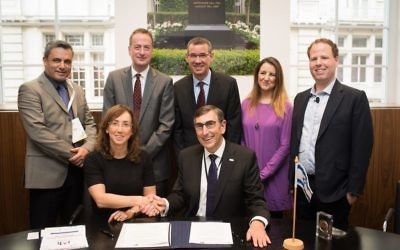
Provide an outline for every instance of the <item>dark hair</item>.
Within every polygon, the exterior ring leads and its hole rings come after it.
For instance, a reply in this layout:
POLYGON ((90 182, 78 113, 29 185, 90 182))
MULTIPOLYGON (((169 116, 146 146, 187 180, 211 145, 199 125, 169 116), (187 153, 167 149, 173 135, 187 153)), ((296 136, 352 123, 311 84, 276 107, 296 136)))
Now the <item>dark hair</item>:
POLYGON ((52 49, 57 48, 62 48, 67 50, 71 50, 72 51, 72 55, 73 57, 74 53, 73 49, 71 45, 65 41, 59 40, 55 40, 47 43, 45 47, 43 59, 47 59, 52 49))
POLYGON ((250 111, 254 109, 258 103, 261 97, 261 90, 258 83, 258 75, 261 68, 263 64, 268 63, 272 65, 275 69, 276 73, 275 86, 273 90, 271 103, 274 109, 275 114, 279 117, 283 118, 286 108, 286 102, 289 100, 284 83, 284 76, 282 67, 280 63, 276 58, 272 57, 268 57, 263 59, 256 65, 253 76, 253 88, 248 97, 250 101, 249 109, 250 111))
POLYGON ((332 50, 332 53, 335 58, 339 56, 339 51, 337 46, 332 40, 325 38, 321 38, 314 40, 309 46, 307 50, 307 55, 310 60, 310 51, 313 45, 317 44, 318 43, 324 43, 330 46, 332 50))
POLYGON ((212 52, 212 45, 210 41, 206 38, 202 37, 195 37, 191 39, 187 44, 187 51, 189 48, 189 46, 193 44, 194 45, 199 45, 204 44, 208 45, 208 52, 212 52))
POLYGON ((214 111, 217 115, 217 117, 220 123, 221 122, 224 120, 224 115, 223 111, 219 108, 213 105, 206 105, 197 109, 194 114, 193 122, 195 123, 195 119, 211 111, 214 111))
POLYGON ((132 134, 128 141, 128 149, 127 158, 133 162, 138 163, 140 160, 140 154, 141 150, 140 146, 139 131, 138 125, 136 121, 131 110, 127 105, 118 104, 108 109, 101 122, 100 127, 98 131, 97 138, 96 149, 107 159, 113 159, 113 154, 110 143, 110 138, 107 132, 110 123, 121 115, 126 112, 130 115, 132 122, 131 126, 132 134))
POLYGON ((137 28, 139 29, 134 30, 131 34, 129 38, 129 46, 131 46, 132 41, 132 37, 136 34, 146 34, 151 38, 151 42, 153 45, 153 37, 151 32, 146 29, 142 28, 137 28))

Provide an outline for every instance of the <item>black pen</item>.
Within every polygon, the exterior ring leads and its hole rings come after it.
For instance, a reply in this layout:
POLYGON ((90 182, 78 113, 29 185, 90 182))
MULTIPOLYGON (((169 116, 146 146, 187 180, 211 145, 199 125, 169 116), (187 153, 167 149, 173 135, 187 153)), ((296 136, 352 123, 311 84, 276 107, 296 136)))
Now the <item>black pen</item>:
POLYGON ((107 230, 103 229, 101 229, 101 232, 108 236, 108 237, 113 238, 114 238, 114 234, 107 230))

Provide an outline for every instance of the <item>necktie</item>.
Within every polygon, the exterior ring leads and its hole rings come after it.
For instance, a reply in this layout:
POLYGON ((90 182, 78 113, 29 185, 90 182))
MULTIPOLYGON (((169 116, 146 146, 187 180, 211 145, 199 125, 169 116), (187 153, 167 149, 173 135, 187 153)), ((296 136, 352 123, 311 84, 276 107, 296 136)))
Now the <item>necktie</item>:
POLYGON ((204 82, 199 82, 198 85, 200 87, 200 91, 198 95, 197 102, 197 104, 196 108, 197 108, 201 107, 205 105, 205 94, 203 86, 204 86, 204 82))
POLYGON ((214 202, 215 198, 217 183, 218 180, 217 175, 217 167, 215 161, 217 157, 216 155, 212 154, 210 155, 209 155, 211 162, 208 172, 207 181, 207 190, 206 211, 206 216, 211 216, 212 214, 212 210, 214 206, 214 202))
MULTIPOLYGON (((66 86, 62 84, 58 84, 57 89, 58 93, 62 99, 65 105, 66 109, 68 109, 69 99, 70 101, 69 96, 66 86)), ((74 117, 73 114, 72 108, 71 107, 68 111, 70 115, 72 118, 74 117)))
POLYGON ((136 81, 135 81, 133 97, 134 101, 134 116, 136 121, 138 122, 140 113, 142 99, 141 90, 140 74, 136 74, 136 81))

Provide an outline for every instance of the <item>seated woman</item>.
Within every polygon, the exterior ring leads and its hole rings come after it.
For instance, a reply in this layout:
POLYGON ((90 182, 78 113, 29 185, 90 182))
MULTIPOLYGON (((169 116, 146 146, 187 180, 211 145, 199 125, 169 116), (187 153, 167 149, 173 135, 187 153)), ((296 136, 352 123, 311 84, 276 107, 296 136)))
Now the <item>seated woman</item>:
MULTIPOLYGON (((90 153, 85 161, 84 170, 85 181, 91 196, 95 204, 93 204, 93 212, 96 217, 107 218, 109 222, 114 220, 119 221, 130 219, 143 207, 151 203, 151 195, 156 194, 156 190, 154 176, 151 159, 147 153, 141 149, 139 139, 137 122, 133 120, 133 114, 129 107, 122 105, 115 105, 107 111, 101 123, 97 137, 96 150, 90 153)), ((157 215, 158 211, 154 209, 152 216, 157 215)))

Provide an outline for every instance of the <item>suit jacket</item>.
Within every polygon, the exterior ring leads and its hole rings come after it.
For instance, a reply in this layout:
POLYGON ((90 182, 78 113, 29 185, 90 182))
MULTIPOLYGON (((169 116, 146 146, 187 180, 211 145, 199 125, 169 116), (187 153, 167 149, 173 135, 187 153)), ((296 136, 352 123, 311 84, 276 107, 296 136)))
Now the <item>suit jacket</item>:
MULTIPOLYGON (((43 73, 36 79, 25 83, 20 86, 18 96, 18 108, 23 126, 27 134, 26 154, 25 165, 25 187, 47 189, 57 188, 63 185, 67 175, 69 163, 68 159, 74 155, 69 151, 72 147, 72 125, 70 116, 63 101, 54 86, 43 73)), ((73 89, 68 84, 68 90, 70 97, 75 90, 75 96, 72 103, 72 108, 75 118, 79 118, 82 125, 85 129, 87 136, 82 147, 86 148, 89 152, 94 149, 96 133, 96 125, 87 104, 83 90, 79 85, 72 83, 73 89)))
MULTIPOLYGON (((252 217, 257 216, 263 216, 268 220, 270 217, 263 195, 263 187, 259 175, 259 170, 254 152, 242 146, 226 141, 226 144, 221 161, 221 167, 218 180, 213 212, 214 218, 225 218, 241 216, 247 216, 252 217)), ((184 149, 179 154, 179 162, 178 176, 171 193, 167 198, 169 202, 169 214, 173 214, 178 212, 185 207, 185 216, 196 216, 199 207, 202 160, 204 150, 203 146, 198 144, 184 149)))
MULTIPOLYGON (((315 147, 315 188, 314 193, 321 202, 334 202, 344 197, 348 192, 358 195, 362 195, 373 144, 373 132, 371 115, 368 100, 364 91, 358 90, 342 84, 336 80, 323 115, 315 147)), ((310 96, 310 89, 300 93, 295 97, 293 114, 291 144, 291 165, 289 177, 291 181, 289 183, 293 185, 294 171, 294 163, 293 161, 299 150, 305 112, 310 96)))
MULTIPOLYGON (((225 138, 230 141, 240 144, 241 140, 242 127, 241 118, 241 108, 239 92, 236 80, 230 76, 212 71, 211 76, 210 86, 206 103, 216 106, 224 112, 225 118, 227 121, 227 129, 225 134, 225 138)), ((192 75, 188 75, 178 81, 174 85, 175 107, 175 122, 173 138, 174 137, 175 150, 179 151, 188 146, 193 145, 198 143, 193 123, 193 118, 196 108, 196 97, 194 96, 193 81, 192 75)))
MULTIPOLYGON (((143 145, 145 150, 149 153, 153 160, 153 167, 156 181, 158 182, 166 179, 170 177, 169 156, 169 151, 167 143, 168 138, 170 137, 175 118, 174 109, 174 100, 172 79, 168 76, 155 69, 150 68, 147 76, 144 90, 139 118, 140 140, 143 145)), ((107 79, 104 91, 103 114, 112 106, 118 104, 124 104, 128 106, 133 110, 133 98, 132 71, 131 66, 116 70, 110 73, 107 79)))

